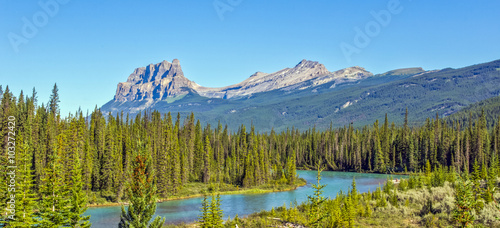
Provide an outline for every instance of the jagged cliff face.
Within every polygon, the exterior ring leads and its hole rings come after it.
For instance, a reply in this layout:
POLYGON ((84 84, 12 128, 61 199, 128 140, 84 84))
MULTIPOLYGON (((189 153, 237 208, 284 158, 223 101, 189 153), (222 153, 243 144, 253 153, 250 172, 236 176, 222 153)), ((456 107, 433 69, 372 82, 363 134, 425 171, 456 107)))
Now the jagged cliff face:
POLYGON ((289 90, 296 89, 303 89, 334 81, 336 83, 359 80, 371 76, 371 73, 360 67, 352 67, 333 72, 329 72, 324 65, 317 62, 311 61, 303 60, 292 68, 287 68, 271 74, 259 72, 252 75, 247 79, 242 82, 237 84, 219 88, 202 87, 184 77, 179 61, 175 58, 172 63, 165 61, 155 65, 151 64, 147 67, 137 68, 129 77, 127 82, 119 83, 115 97, 115 101, 121 101, 162 100, 169 97, 174 97, 186 94, 191 90, 196 92, 202 96, 212 98, 222 98, 226 99, 250 96, 255 93, 264 92, 279 89, 289 90))
POLYGON ((195 83, 185 78, 180 65, 179 60, 175 59, 170 63, 166 61, 156 64, 151 64, 146 67, 137 68, 128 78, 126 82, 119 83, 117 89, 115 97, 115 101, 152 100, 159 100, 180 95, 187 94, 189 88, 195 87, 195 83))

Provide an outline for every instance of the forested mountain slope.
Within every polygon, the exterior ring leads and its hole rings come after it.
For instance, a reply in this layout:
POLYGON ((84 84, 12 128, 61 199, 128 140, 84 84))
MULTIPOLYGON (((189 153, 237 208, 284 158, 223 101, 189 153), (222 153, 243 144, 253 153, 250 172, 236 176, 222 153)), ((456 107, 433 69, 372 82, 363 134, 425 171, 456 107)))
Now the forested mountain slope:
POLYGON ((458 112, 453 114, 446 118, 448 123, 451 123, 455 121, 459 121, 463 127, 469 125, 469 119, 476 119, 484 112, 485 117, 488 123, 488 127, 490 128, 496 124, 499 118, 500 114, 500 97, 498 96, 496 97, 490 98, 470 105, 466 107, 458 112))

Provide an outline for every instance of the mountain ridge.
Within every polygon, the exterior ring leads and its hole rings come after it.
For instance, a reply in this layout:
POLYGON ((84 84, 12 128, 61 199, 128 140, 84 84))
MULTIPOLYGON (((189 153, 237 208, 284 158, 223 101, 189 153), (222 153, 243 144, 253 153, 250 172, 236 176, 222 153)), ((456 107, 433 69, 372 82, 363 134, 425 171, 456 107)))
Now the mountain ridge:
MULTIPOLYGON (((294 86, 304 82, 312 80, 312 86, 320 85, 326 83, 337 80, 339 83, 347 81, 358 80, 368 77, 373 76, 373 74, 358 66, 346 68, 333 72, 328 71, 324 65, 315 61, 311 61, 303 59, 294 68, 285 68, 273 73, 264 73, 258 71, 240 83, 217 88, 211 87, 206 87, 199 85, 185 77, 178 59, 174 59, 171 64, 165 60, 156 64, 150 64, 145 67, 136 68, 126 81, 118 84, 114 100, 120 102, 139 100, 163 100, 170 97, 182 96, 188 93, 188 89, 194 90, 202 96, 212 98, 221 98, 226 99, 247 97, 253 94, 263 92, 294 86)), ((303 85, 300 89, 304 89, 303 85)))
MULTIPOLYGON (((216 123, 228 124, 231 129, 236 130, 243 124, 247 126, 254 125, 259 131, 282 130, 293 126, 299 129, 307 129, 315 125, 319 129, 324 129, 330 126, 342 126, 352 123, 356 126, 371 124, 376 119, 383 119, 385 114, 397 124, 403 121, 405 109, 409 110, 410 123, 421 123, 427 118, 434 118, 437 112, 441 116, 450 115, 473 103, 492 97, 500 95, 500 60, 454 69, 423 71, 418 68, 401 69, 370 76, 359 76, 354 72, 353 77, 334 77, 335 72, 274 90, 259 92, 240 97, 205 97, 196 90, 184 87, 185 94, 163 99, 139 99, 123 102, 112 100, 101 107, 103 113, 115 115, 123 111, 134 115, 145 110, 157 110, 163 113, 178 112, 184 116, 193 112, 203 123, 218 124, 216 123), (315 84, 315 82, 323 78, 327 79, 336 78, 328 82, 315 84)), ((265 78, 271 74, 257 73, 250 78, 265 78)), ((347 68, 343 71, 360 70, 363 68, 351 69, 347 68)), ((347 72, 337 72, 342 76, 347 72)), ((292 68, 284 68, 290 72, 292 68)))

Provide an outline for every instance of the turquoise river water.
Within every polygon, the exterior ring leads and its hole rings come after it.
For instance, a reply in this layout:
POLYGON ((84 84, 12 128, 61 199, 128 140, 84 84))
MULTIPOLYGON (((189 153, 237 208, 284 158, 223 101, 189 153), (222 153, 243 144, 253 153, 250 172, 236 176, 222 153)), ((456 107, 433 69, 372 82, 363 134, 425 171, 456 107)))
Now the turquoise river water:
MULTIPOLYGON (((226 219, 229 215, 232 219, 236 214, 240 217, 263 210, 269 210, 273 207, 279 207, 286 203, 288 208, 289 203, 295 201, 299 204, 304 201, 307 201, 307 196, 312 195, 314 190, 311 186, 311 183, 316 183, 316 171, 297 171, 298 176, 307 180, 307 185, 292 191, 255 194, 221 195, 221 208, 226 219)), ((328 185, 324 188, 323 196, 334 198, 340 190, 345 192, 351 187, 352 179, 355 178, 358 191, 362 192, 373 191, 387 180, 388 175, 380 174, 373 174, 324 171, 322 174, 321 184, 328 185)), ((195 221, 200 213, 201 202, 202 198, 187 199, 161 202, 157 204, 156 214, 166 218, 166 223, 189 223, 195 221)), ((90 220, 93 227, 100 228, 113 227, 117 227, 120 219, 121 206, 109 206, 107 207, 97 207, 89 208, 85 214, 91 216, 90 220)), ((395 178, 400 178, 400 176, 392 176, 395 178)))

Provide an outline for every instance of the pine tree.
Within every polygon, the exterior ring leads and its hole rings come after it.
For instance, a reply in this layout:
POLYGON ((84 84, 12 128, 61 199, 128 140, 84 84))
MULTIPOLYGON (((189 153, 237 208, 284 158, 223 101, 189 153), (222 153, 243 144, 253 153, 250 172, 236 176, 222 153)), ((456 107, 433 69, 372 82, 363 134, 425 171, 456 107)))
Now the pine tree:
POLYGON ((459 176, 456 188, 455 198, 456 206, 453 212, 453 217, 458 224, 462 227, 470 227, 473 225, 475 218, 473 213, 475 206, 474 196, 473 196, 471 184, 469 181, 465 181, 459 176))
POLYGON ((289 158, 287 163, 288 179, 288 184, 293 185, 295 184, 296 174, 296 158, 295 151, 292 151, 289 158))
POLYGON ((130 204, 126 212, 124 206, 122 206, 122 212, 120 218, 120 222, 118 226, 121 228, 144 228, 148 227, 153 228, 161 228, 165 221, 165 219, 158 216, 150 223, 151 220, 156 210, 156 186, 153 180, 154 174, 151 165, 151 155, 146 153, 146 148, 139 142, 138 144, 139 150, 135 152, 135 160, 132 164, 133 172, 132 172, 127 194, 130 201, 130 204))
POLYGON ((72 227, 77 227, 86 228, 91 227, 91 223, 89 222, 90 216, 83 216, 83 215, 87 209, 87 197, 83 189, 84 183, 82 179, 82 175, 81 160, 77 151, 75 159, 73 166, 72 173, 71 179, 72 177, 71 198, 69 207, 69 225, 72 227))
POLYGON ((221 203, 219 194, 215 195, 213 195, 211 200, 210 213, 212 223, 212 227, 219 228, 223 227, 223 212, 221 208, 220 207, 221 203))
POLYGON ((210 141, 208 135, 205 138, 205 142, 204 147, 205 149, 203 159, 204 163, 203 164, 203 175, 202 175, 204 184, 205 183, 207 183, 210 181, 211 175, 211 167, 210 163, 212 158, 213 158, 212 149, 210 143, 210 141))
POLYGON ((375 156, 375 160, 376 170, 378 170, 380 172, 386 172, 386 168, 384 151, 382 150, 380 137, 378 125, 378 121, 377 119, 374 125, 375 132, 373 140, 374 148, 372 148, 376 151, 374 152, 375 156))
POLYGON ((308 200, 310 204, 310 207, 308 217, 308 225, 311 227, 322 227, 322 220, 326 218, 327 214, 322 210, 322 206, 325 201, 325 199, 322 195, 323 190, 322 189, 327 186, 326 185, 322 185, 320 184, 321 176, 321 172, 323 171, 318 162, 317 173, 317 182, 316 184, 312 184, 312 186, 315 190, 313 196, 308 196, 308 200))
POLYGON ((352 189, 350 193, 350 196, 352 199, 353 204, 356 206, 357 206, 359 199, 360 195, 358 193, 356 186, 356 182, 354 177, 353 176, 352 185, 351 183, 352 189))
POLYGON ((9 222, 10 225, 14 227, 31 227, 36 224, 36 218, 34 213, 36 204, 36 194, 34 191, 33 176, 31 166, 31 154, 28 142, 26 142, 21 132, 18 132, 18 138, 16 142, 19 148, 17 152, 18 154, 17 174, 16 172, 17 179, 16 194, 16 219, 9 222))
POLYGON ((207 201, 207 197, 205 194, 202 201, 202 206, 200 209, 202 214, 199 217, 198 223, 199 223, 202 228, 205 228, 212 227, 213 222, 210 214, 210 210, 211 204, 207 201))
POLYGON ((273 206, 270 212, 270 216, 274 218, 276 215, 276 213, 274 208, 273 206))
POLYGON ((355 219, 355 211, 351 197, 347 196, 349 197, 345 197, 344 200, 343 215, 344 227, 348 227, 350 228, 354 227, 355 219))
POLYGON ((55 117, 59 112, 59 101, 60 103, 58 92, 59 91, 56 83, 55 82, 53 89, 52 88, 52 93, 50 97, 49 104, 49 108, 48 106, 50 113, 52 113, 55 117))
POLYGON ((372 210, 369 202, 367 200, 365 208, 364 216, 369 218, 369 216, 370 218, 372 214, 372 210))
POLYGON ((51 156, 49 162, 44 171, 44 177, 42 180, 42 185, 40 188, 40 202, 38 216, 41 220, 40 223, 41 227, 57 227, 62 226, 68 223, 68 213, 67 208, 68 202, 67 195, 67 188, 62 171, 63 170, 60 158, 62 151, 56 150, 57 153, 51 156))
MULTIPOLYGON (((207 196, 205 195, 202 201, 202 207, 200 208, 200 212, 202 213, 199 217, 198 224, 203 228, 219 228, 223 227, 223 212, 221 208, 220 209, 221 204, 220 195, 218 194, 216 195, 212 195, 210 202, 207 201, 207 196)), ((235 219, 236 221, 236 216, 235 219)))

